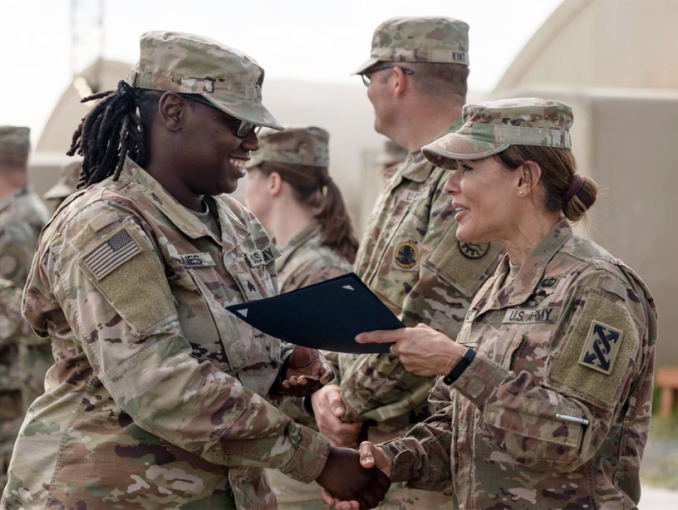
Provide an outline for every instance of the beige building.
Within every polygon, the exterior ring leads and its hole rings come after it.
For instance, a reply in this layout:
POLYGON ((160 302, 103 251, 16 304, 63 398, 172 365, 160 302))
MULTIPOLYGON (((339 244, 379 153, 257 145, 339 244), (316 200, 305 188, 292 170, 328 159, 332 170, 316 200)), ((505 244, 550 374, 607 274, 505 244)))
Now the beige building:
POLYGON ((565 0, 522 50, 492 93, 493 98, 534 96, 562 100, 574 107, 573 145, 580 171, 596 180, 600 188, 598 201, 594 207, 588 225, 581 225, 578 230, 599 243, 636 270, 653 291, 659 311, 659 342, 657 348, 657 364, 662 365, 678 365, 678 340, 674 333, 678 328, 678 315, 673 312, 678 293, 678 205, 674 195, 678 183, 678 130, 676 123, 678 113, 678 33, 675 23, 678 18, 678 2, 671 0, 565 0))

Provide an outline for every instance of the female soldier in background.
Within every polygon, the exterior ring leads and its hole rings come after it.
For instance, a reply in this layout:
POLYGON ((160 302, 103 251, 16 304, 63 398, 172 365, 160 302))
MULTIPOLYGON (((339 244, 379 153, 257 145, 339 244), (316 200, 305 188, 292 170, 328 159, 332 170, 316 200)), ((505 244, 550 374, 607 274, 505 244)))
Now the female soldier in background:
POLYGON ((329 175, 329 132, 314 126, 301 128, 286 128, 284 132, 268 131, 260 134, 261 147, 248 163, 249 184, 247 190, 247 206, 273 236, 282 255, 276 262, 281 294, 351 272, 358 245, 341 192, 329 175))
POLYGON ((311 378, 310 389, 327 380, 328 365, 315 350, 299 348, 283 353, 279 341, 254 330, 226 311, 223 306, 277 294, 274 260, 279 255, 256 218, 226 194, 235 191, 251 152, 259 149, 256 126, 281 127, 260 102, 264 71, 247 55, 208 38, 169 32, 150 32, 142 35, 140 60, 116 91, 99 93, 85 100, 100 99, 76 131, 71 150, 84 156, 80 184, 88 188, 70 196, 42 234, 25 293, 23 314, 36 331, 52 339, 56 363, 47 375, 47 392, 31 406, 16 444, 2 501, 2 509, 58 507, 63 508, 185 509, 276 508, 262 467, 274 467, 306 483, 313 480, 346 493, 347 486, 362 491, 363 506, 375 505, 386 489, 377 477, 359 467, 357 451, 331 448, 320 434, 294 423, 267 400, 300 379, 311 378))
POLYGON ((361 446, 364 467, 375 463, 396 481, 408 481, 413 487, 453 493, 460 508, 487 509, 636 509, 640 498, 639 468, 650 424, 657 320, 654 298, 639 277, 622 262, 591 241, 574 235, 569 222, 581 219, 596 199, 597 187, 591 179, 578 175, 570 143, 571 107, 560 102, 535 99, 513 99, 465 106, 463 127, 423 148, 423 153, 433 164, 455 170, 444 190, 453 197, 460 243, 500 242, 508 252, 495 274, 476 295, 456 341, 426 326, 359 335, 358 342, 395 342, 392 348, 408 370, 423 376, 442 375, 430 395, 440 412, 402 437, 377 447, 365 441, 361 446))
MULTIPOLYGON (((312 127, 285 128, 282 132, 268 130, 259 134, 260 148, 252 157, 248 165, 247 206, 273 236, 282 254, 276 261, 281 294, 333 278, 351 271, 358 244, 340 190, 329 175, 329 133, 322 128, 312 127)), ((320 487, 314 483, 302 484, 277 471, 267 470, 272 487, 276 494, 279 508, 292 510, 324 507, 320 498, 320 487)), ((304 406, 304 399, 298 398, 286 402, 279 408, 297 422, 316 429, 315 421, 304 406)), ((361 424, 346 424, 347 428, 356 429, 361 424)), ((335 353, 327 353, 328 359, 335 353)))

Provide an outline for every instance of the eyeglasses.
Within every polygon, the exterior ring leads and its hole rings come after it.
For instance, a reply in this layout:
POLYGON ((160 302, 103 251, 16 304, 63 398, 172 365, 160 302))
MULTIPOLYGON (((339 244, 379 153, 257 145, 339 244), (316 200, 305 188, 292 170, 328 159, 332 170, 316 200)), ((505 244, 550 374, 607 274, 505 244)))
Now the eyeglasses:
POLYGON ((361 77, 365 86, 369 86, 371 79, 372 74, 382 70, 394 68, 400 68, 404 74, 412 75, 415 73, 410 69, 405 68, 395 65, 388 65, 386 66, 380 67, 360 74, 361 77))
POLYGON ((217 110, 226 116, 227 121, 231 126, 236 137, 243 139, 243 138, 247 137, 253 130, 257 135, 261 129, 261 126, 236 118, 224 112, 202 96, 198 95, 180 93, 179 96, 208 106, 217 110))

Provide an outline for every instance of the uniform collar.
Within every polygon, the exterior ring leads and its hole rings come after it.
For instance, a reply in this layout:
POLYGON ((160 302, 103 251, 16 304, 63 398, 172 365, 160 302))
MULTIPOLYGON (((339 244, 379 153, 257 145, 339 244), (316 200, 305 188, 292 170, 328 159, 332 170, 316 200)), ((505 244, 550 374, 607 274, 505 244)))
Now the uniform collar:
POLYGON ((0 201, 0 212, 4 211, 10 204, 20 197, 26 195, 31 191, 31 187, 28 185, 20 187, 14 189, 3 198, 0 201))
POLYGON ((204 237, 210 237, 223 245, 224 251, 228 251, 236 245, 233 244, 236 239, 240 240, 250 234, 249 230, 240 221, 235 215, 222 201, 219 197, 207 197, 213 199, 217 207, 222 239, 218 239, 200 220, 165 190, 161 184, 130 158, 126 158, 123 169, 122 175, 126 176, 129 181, 133 182, 152 203, 181 231, 187 236, 193 239, 204 237))
POLYGON ((284 246, 280 248, 281 256, 276 261, 276 266, 278 273, 285 267, 288 262, 301 246, 305 245, 308 241, 320 235, 320 226, 315 222, 313 222, 303 229, 290 239, 284 246))
MULTIPOLYGON (((573 235, 572 229, 567 220, 563 218, 556 223, 524 262, 514 280, 507 286, 495 293, 491 292, 497 285, 490 285, 486 294, 478 303, 478 308, 482 310, 512 307, 519 305, 527 301, 533 293, 543 278, 547 265, 573 235)), ((509 261, 507 253, 500 263, 495 273, 495 282, 502 281, 501 274, 509 272, 509 261)))
MULTIPOLYGON (((415 182, 425 182, 428 178, 434 166, 422 155, 421 148, 410 152, 401 165, 402 171, 402 177, 415 182)), ((459 118, 437 135, 431 141, 436 140, 441 137, 458 130, 462 124, 461 118, 459 118)))

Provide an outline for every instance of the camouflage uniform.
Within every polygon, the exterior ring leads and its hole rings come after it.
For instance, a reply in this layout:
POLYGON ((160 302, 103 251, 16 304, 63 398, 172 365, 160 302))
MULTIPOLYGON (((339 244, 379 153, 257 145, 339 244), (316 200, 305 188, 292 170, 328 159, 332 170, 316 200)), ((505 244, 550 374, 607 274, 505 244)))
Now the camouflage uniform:
POLYGON ((410 431, 405 438, 384 444, 387 452, 395 459, 392 481, 408 481, 412 486, 434 491, 453 490, 458 509, 636 508, 640 497, 639 467, 650 423, 657 321, 654 301, 645 285, 633 271, 592 242, 573 235, 567 220, 561 220, 534 251, 511 284, 504 284, 509 263, 506 259, 475 298, 457 341, 476 350, 476 358, 451 388, 440 379, 432 394, 441 412, 410 431), (586 427, 566 417, 589 420, 586 427))
MULTIPOLYGON (((50 217, 47 209, 30 187, 18 187, 0 200, 0 272, 2 299, 2 309, 0 319, 3 323, 0 344, 0 397, 3 401, 0 422, 2 433, 0 440, 0 490, 2 490, 13 445, 25 411, 32 401, 44 392, 44 375, 53 362, 49 342, 34 335, 20 314, 21 291, 27 277, 40 231, 50 217)), ((29 150, 29 128, 4 126, 0 130, 0 167, 6 157, 16 158, 17 168, 25 165, 29 150)))
MULTIPOLYGON (((455 239, 456 224, 450 198, 442 191, 450 173, 430 164, 418 150, 409 154, 390 179, 378 199, 366 227, 354 267, 355 271, 377 296, 409 327, 423 322, 453 338, 457 335, 474 294, 494 271, 503 251, 499 245, 484 245, 480 250, 472 245, 442 242, 446 239, 455 239)), ((427 397, 436 379, 417 376, 406 371, 396 356, 385 354, 339 354, 339 367, 342 395, 346 409, 344 421, 366 421, 370 426, 367 431, 368 438, 378 441, 402 435, 414 425, 432 414, 427 397)), ((468 24, 448 18, 391 18, 378 27, 374 34, 371 57, 354 72, 360 74, 379 62, 429 62, 468 65, 468 24)), ((390 505, 402 508, 449 507, 449 498, 410 491, 399 491, 394 483, 388 497, 390 505)), ((455 120, 441 136, 462 126, 460 120, 455 120)))
POLYGON ((0 489, 4 488, 6 481, 6 475, 12 451, 24 414, 25 409, 22 402, 22 368, 19 355, 24 339, 33 336, 33 332, 21 316, 21 290, 11 282, 0 277, 0 489))
MULTIPOLYGON (((449 246, 441 240, 454 238, 456 228, 450 197, 444 194, 443 188, 448 178, 448 172, 429 163, 418 150, 408 155, 388 182, 377 201, 367 225, 354 267, 355 271, 379 298, 408 325, 424 322, 452 337, 458 333, 472 296, 492 273, 499 260, 500 247, 492 245, 475 252, 464 246, 449 246)), ((398 434, 429 415, 426 398, 434 380, 413 375, 405 371, 398 359, 388 355, 342 355, 340 361, 342 394, 347 408, 346 421, 371 421, 383 433, 398 434)), ((380 60, 467 63, 468 27, 465 23, 444 18, 393 18, 376 29, 371 57, 357 72, 361 72, 380 60), (417 54, 403 48, 404 44, 422 48, 417 54), (449 60, 435 60, 445 55, 449 60)), ((457 119, 446 132, 455 131, 461 124, 457 119)))
MULTIPOLYGON (((657 319, 654 301, 648 289, 633 271, 593 242, 574 236, 567 220, 561 218, 515 273, 510 275, 508 256, 474 299, 456 341, 477 351, 475 359, 450 387, 440 378, 430 397, 440 412, 411 430, 406 437, 383 445, 394 461, 392 479, 429 490, 454 492, 457 509, 635 508, 640 498, 639 467, 650 423, 657 319)), ((515 99, 464 106, 465 125, 456 133, 424 147, 423 153, 435 163, 453 169, 458 159, 476 159, 500 152, 512 144, 570 148, 571 108, 563 103, 533 99, 515 99)))
MULTIPOLYGON (((322 234, 318 223, 313 223, 299 232, 280 249, 281 255, 275 262, 281 294, 286 293, 351 272, 353 266, 341 254, 322 244, 322 234)), ((284 132, 266 131, 261 133, 260 140, 261 145, 260 150, 254 153, 247 167, 254 168, 264 162, 275 162, 298 167, 329 167, 328 134, 324 129, 314 127, 307 128, 286 128, 284 132)), ((281 509, 300 510, 308 510, 326 508, 320 498, 321 488, 316 483, 302 484, 270 468, 267 473, 281 509)), ((297 422, 317 430, 314 418, 307 413, 303 398, 292 398, 281 404, 280 409, 297 422)), ((327 353, 328 358, 335 353, 327 353)))
MULTIPOLYGON (((269 391, 278 376, 283 357, 279 340, 260 333, 224 310, 224 305, 272 296, 278 292, 273 260, 279 255, 256 218, 229 196, 205 197, 218 219, 221 236, 215 235, 190 211, 182 206, 137 164, 127 158, 118 181, 109 178, 69 197, 42 235, 27 287, 23 313, 33 328, 52 339, 56 363, 46 379, 47 393, 31 406, 18 438, 1 506, 5 509, 54 507, 87 509, 222 508, 275 508, 275 502, 262 467, 274 467, 305 483, 319 477, 329 452, 328 442, 315 432, 296 424, 268 401, 269 391)), ((250 103, 252 121, 273 119, 260 103, 262 69, 252 60, 216 42, 195 36, 153 32, 142 35, 142 57, 134 72, 151 84, 155 72, 164 72, 168 90, 192 86, 200 72, 209 73, 215 105, 233 103, 242 110, 250 103), (237 105, 234 94, 248 95, 237 105)))

